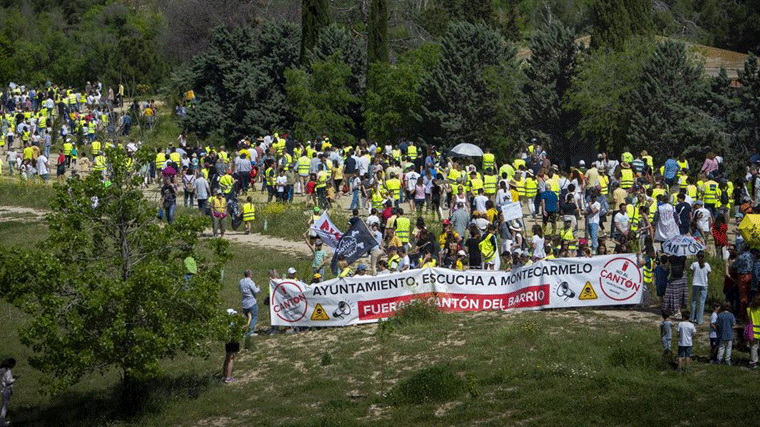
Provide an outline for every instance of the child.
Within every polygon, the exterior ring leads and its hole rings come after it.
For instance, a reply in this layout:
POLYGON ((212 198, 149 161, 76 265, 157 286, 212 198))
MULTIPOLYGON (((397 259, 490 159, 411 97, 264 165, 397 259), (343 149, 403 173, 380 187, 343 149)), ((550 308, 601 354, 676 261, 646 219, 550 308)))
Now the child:
POLYGON ((669 272, 668 265, 668 257, 664 255, 661 256, 659 265, 656 266, 654 270, 654 278, 657 296, 661 298, 664 296, 667 287, 668 281, 669 272))
POLYGON ((678 350, 678 369, 683 372, 687 372, 691 359, 691 353, 693 342, 693 338, 697 332, 694 324, 689 321, 690 313, 686 312, 682 312, 682 318, 685 319, 678 324, 678 333, 679 337, 678 350))
POLYGON ((726 365, 731 365, 731 357, 733 337, 733 328, 736 324, 736 320, 734 316, 730 311, 730 303, 723 303, 722 308, 716 319, 715 327, 717 331, 718 339, 720 340, 718 349, 717 358, 718 363, 724 360, 726 365))
POLYGON ((661 339, 663 347, 663 359, 669 357, 671 353, 672 335, 672 322, 669 313, 663 311, 662 316, 663 320, 660 324, 661 339))
POLYGON ((710 317, 710 327, 709 338, 711 350, 710 357, 710 362, 714 364, 718 364, 717 357, 718 345, 719 343, 717 330, 716 326, 718 315, 720 311, 721 303, 713 303, 713 311, 710 317))

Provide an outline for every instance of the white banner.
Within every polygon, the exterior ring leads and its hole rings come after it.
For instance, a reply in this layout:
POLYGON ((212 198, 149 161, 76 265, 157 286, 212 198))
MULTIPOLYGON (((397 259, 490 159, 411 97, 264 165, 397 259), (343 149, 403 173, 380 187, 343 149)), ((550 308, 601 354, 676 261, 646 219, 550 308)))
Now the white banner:
POLYGON ((501 206, 503 216, 505 221, 509 221, 515 219, 520 219, 523 215, 521 205, 519 202, 510 202, 512 203, 507 203, 501 206))
POLYGON ((326 211, 320 218, 313 223, 310 227, 324 243, 327 246, 333 249, 336 248, 341 237, 342 233, 332 222, 326 211))
POLYGON ((420 269, 380 276, 358 276, 308 285, 302 282, 284 279, 270 281, 270 317, 272 326, 341 326, 372 322, 392 316, 395 311, 412 300, 422 299, 434 303, 443 311, 470 311, 561 308, 641 304, 643 276, 634 254, 600 256, 592 258, 568 258, 540 261, 532 265, 509 271, 488 271, 477 270, 461 271, 439 268, 420 269))

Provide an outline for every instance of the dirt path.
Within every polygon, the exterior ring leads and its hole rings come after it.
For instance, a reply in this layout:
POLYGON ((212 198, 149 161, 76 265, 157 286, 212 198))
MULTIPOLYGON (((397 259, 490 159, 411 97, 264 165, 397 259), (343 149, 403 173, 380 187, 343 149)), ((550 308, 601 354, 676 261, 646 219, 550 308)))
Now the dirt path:
MULTIPOLYGON (((229 240, 233 242, 249 246, 276 250, 285 253, 296 256, 311 256, 311 252, 305 242, 295 242, 271 236, 254 233, 247 235, 241 231, 233 231, 231 230, 225 233, 225 239, 229 240)), ((207 234, 211 235, 211 229, 209 229, 207 234)))
POLYGON ((4 222, 18 220, 20 216, 26 219, 33 218, 35 221, 42 220, 47 211, 31 208, 12 206, 0 206, 0 222, 4 222))

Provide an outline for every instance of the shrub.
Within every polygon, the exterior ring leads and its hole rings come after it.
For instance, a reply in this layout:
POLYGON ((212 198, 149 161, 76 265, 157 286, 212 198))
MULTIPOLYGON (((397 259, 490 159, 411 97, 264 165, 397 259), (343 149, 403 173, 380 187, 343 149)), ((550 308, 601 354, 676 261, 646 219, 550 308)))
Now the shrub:
POLYGON ((417 404, 429 402, 443 402, 455 399, 462 395, 468 388, 467 382, 460 376, 454 372, 453 367, 449 364, 441 364, 428 368, 422 369, 407 379, 398 383, 391 391, 388 397, 390 402, 395 405, 408 404, 417 404))

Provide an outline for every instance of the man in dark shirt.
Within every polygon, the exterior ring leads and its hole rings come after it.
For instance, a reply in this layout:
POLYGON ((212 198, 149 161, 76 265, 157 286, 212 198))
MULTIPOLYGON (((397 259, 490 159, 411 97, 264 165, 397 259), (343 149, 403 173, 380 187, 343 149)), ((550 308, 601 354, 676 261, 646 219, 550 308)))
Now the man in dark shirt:
POLYGON ((469 256, 469 269, 481 269, 482 263, 482 258, 479 245, 481 238, 480 233, 477 227, 473 226, 470 229, 470 238, 466 240, 465 245, 466 250, 469 256))
POLYGON ((691 208, 690 204, 685 201, 685 189, 682 189, 680 193, 677 196, 678 203, 675 207, 676 217, 678 223, 679 231, 680 235, 685 235, 689 233, 692 217, 691 208))

